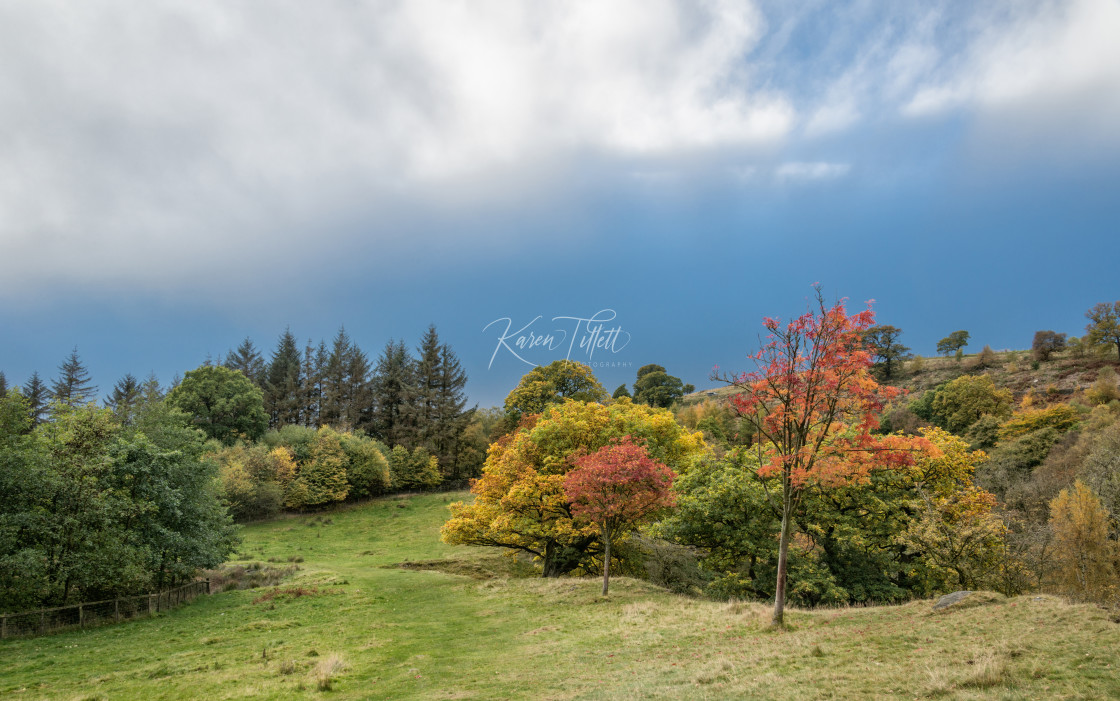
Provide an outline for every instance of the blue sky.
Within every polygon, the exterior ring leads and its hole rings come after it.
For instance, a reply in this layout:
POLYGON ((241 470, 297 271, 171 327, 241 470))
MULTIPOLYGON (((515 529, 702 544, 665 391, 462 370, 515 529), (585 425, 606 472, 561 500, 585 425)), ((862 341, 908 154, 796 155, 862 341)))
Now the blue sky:
POLYGON ((607 389, 631 381, 638 366, 653 362, 701 387, 714 366, 745 370, 764 315, 788 317, 803 310, 812 282, 857 307, 873 298, 879 322, 898 326, 915 353, 932 354, 937 340, 962 327, 979 347, 1025 348, 1039 328, 1081 335, 1090 305, 1120 298, 1120 242, 1120 1, 907 3, 889 2, 490 2, 150 3, 31 1, 0 6, 0 371, 19 384, 35 369, 48 379, 75 345, 104 395, 123 373, 157 373, 165 382, 249 338, 267 353, 287 326, 302 340, 332 337, 341 324, 372 358, 391 337, 415 345, 430 322, 464 361, 473 402, 496 405, 529 367, 499 345, 499 318, 562 342, 524 354, 533 363, 581 355, 578 342, 590 329, 574 320, 612 309, 615 345, 590 357, 607 389))

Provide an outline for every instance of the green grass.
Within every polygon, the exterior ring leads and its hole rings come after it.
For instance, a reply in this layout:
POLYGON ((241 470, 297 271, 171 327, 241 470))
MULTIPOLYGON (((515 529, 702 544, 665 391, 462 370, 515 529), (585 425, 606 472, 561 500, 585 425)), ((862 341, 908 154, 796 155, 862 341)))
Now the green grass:
POLYGON ((296 575, 275 587, 220 593, 159 617, 97 629, 0 642, 0 696, 24 699, 369 698, 467 699, 982 698, 1120 698, 1120 628, 1102 609, 1070 605, 1056 598, 1027 596, 933 614, 929 600, 902 606, 791 612, 791 631, 767 630, 768 606, 681 599, 634 579, 612 579, 610 599, 599 598, 596 578, 549 580, 526 576, 528 567, 487 550, 445 546, 436 537, 448 503, 463 495, 430 495, 377 501, 324 515, 286 518, 247 527, 241 553, 259 561, 304 558, 296 575))

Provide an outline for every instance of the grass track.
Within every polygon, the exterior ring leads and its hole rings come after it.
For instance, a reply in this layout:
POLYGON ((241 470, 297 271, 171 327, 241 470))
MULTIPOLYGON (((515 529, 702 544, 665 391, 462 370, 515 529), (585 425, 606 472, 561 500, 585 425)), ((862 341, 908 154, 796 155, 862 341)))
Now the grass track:
POLYGON ((438 528, 446 516, 445 504, 461 494, 380 500, 319 516, 285 518, 245 528, 242 551, 257 560, 304 558, 297 576, 276 588, 281 592, 299 588, 315 594, 258 600, 266 590, 221 593, 157 618, 91 630, 0 642, 0 696, 25 699, 233 699, 237 698, 596 699, 1062 698, 1079 699, 1120 698, 1120 627, 1098 608, 1069 605, 1053 597, 1024 597, 976 608, 933 615, 928 602, 877 608, 792 612, 793 631, 766 632, 767 606, 696 601, 672 596, 637 580, 613 579, 609 601, 599 598, 597 580, 519 578, 519 566, 486 550, 445 546, 437 541, 438 528), (403 562, 443 561, 444 571, 391 567, 403 562), (334 661, 330 691, 320 691, 318 669, 334 661))

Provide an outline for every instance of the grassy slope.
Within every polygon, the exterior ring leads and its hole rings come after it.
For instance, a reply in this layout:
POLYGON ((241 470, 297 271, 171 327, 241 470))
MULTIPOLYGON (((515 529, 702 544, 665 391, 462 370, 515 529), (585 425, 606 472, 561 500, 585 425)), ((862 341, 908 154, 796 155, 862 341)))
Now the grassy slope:
POLYGON ((792 613, 793 631, 763 631, 766 606, 695 601, 668 595, 636 580, 614 579, 609 601, 598 598, 598 581, 506 577, 518 566, 483 550, 445 547, 436 538, 449 495, 432 495, 401 501, 387 499, 329 514, 329 525, 310 517, 288 518, 246 528, 243 550, 260 559, 303 556, 302 571, 279 589, 316 587, 318 595, 253 603, 263 590, 221 593, 161 617, 92 630, 0 642, 0 695, 21 698, 415 698, 430 699, 837 698, 950 697, 957 698, 1120 698, 1120 627, 1098 608, 1068 605, 1052 597, 1025 597, 978 608, 933 614, 927 601, 892 607, 792 613), (336 653, 348 666, 335 676, 332 692, 317 691, 313 668, 336 653), (380 567, 404 561, 451 560, 443 569, 500 575, 487 580, 429 570, 380 567))
MULTIPOLYGON (((913 361, 905 361, 889 383, 907 390, 912 398, 927 390, 966 374, 989 374, 996 386, 1010 389, 1018 400, 1031 390, 1058 401, 1067 401, 1077 393, 1090 387, 1097 378, 1099 370, 1107 364, 1119 369, 1115 353, 1094 353, 1082 358, 1075 358, 1067 351, 1055 354, 1049 362, 1041 363, 1037 369, 1033 368, 1029 350, 995 352, 996 361, 989 367, 978 367, 978 354, 967 355, 959 361, 951 357, 923 357, 920 362, 920 370, 915 371, 913 361)), ((712 396, 723 397, 732 393, 732 389, 722 384, 686 395, 685 403, 701 401, 712 396)))

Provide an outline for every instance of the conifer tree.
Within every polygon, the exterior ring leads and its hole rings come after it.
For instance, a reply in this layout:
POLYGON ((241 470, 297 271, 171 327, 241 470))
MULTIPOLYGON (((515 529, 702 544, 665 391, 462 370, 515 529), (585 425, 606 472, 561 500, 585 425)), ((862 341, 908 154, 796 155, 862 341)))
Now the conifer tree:
POLYGON ((162 401, 166 394, 154 372, 152 371, 140 387, 140 403, 146 407, 149 407, 162 401))
POLYGON ((8 390, 7 380, 3 372, 4 371, 0 371, 0 395, 6 394, 8 390))
POLYGON ((300 355, 295 338, 287 328, 279 340, 266 372, 264 390, 266 411, 269 415, 271 428, 279 428, 285 425, 299 424, 300 418, 302 369, 300 355))
POLYGON ((265 364, 261 355, 250 338, 246 337, 235 351, 228 352, 223 365, 230 369, 238 370, 260 388, 264 389, 265 379, 265 364))
POLYGON ((41 379, 37 371, 34 371, 23 388, 23 393, 26 398, 31 419, 32 428, 44 422, 50 396, 49 390, 46 385, 41 379))
POLYGON ((128 373, 116 383, 110 395, 105 398, 105 405, 112 410, 118 421, 123 425, 127 426, 132 424, 133 415, 142 399, 142 386, 131 373, 128 373))
POLYGON ((373 411, 367 429, 388 445, 412 446, 415 439, 415 362, 409 353, 403 341, 394 342, 390 339, 378 360, 372 384, 373 411))
POLYGON ((343 327, 340 328, 333 342, 323 373, 323 395, 320 413, 320 421, 322 425, 341 427, 343 418, 349 403, 347 392, 349 385, 347 374, 351 349, 351 342, 343 327))
POLYGON ((52 384, 51 390, 52 398, 67 406, 78 406, 94 400, 97 393, 97 386, 92 384, 89 373, 80 360, 76 346, 68 357, 59 367, 60 376, 52 384))

